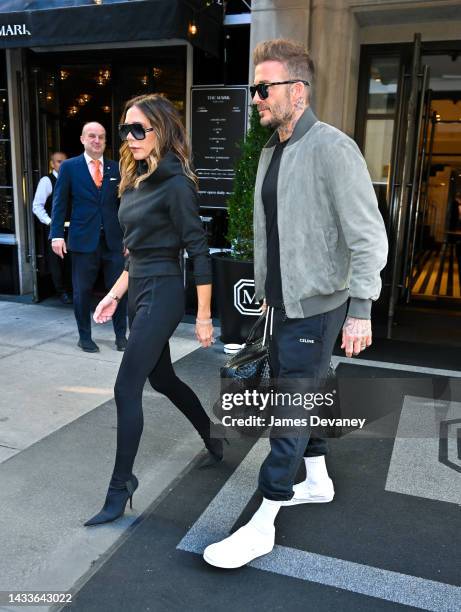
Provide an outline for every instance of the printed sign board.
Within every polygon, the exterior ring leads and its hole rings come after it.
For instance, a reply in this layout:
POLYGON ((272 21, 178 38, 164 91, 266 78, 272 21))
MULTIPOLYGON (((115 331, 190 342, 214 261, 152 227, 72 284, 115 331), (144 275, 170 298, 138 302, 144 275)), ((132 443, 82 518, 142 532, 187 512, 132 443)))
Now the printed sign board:
POLYGON ((195 171, 199 179, 199 187, 200 205, 212 208, 227 208, 227 198, 232 194, 234 174, 234 165, 240 155, 238 144, 245 136, 247 128, 248 114, 248 88, 244 86, 233 86, 227 87, 212 86, 208 87, 193 87, 191 93, 191 115, 192 147, 195 171))

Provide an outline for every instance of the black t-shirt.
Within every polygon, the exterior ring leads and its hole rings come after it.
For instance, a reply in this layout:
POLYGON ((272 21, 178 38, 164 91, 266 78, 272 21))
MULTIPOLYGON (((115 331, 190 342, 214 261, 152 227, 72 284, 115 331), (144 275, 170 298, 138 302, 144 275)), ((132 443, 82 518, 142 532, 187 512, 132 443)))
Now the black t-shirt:
POLYGON ((278 176, 281 158, 283 151, 289 140, 277 144, 272 157, 263 182, 261 194, 266 218, 267 258, 267 273, 265 285, 265 295, 268 306, 283 307, 283 298, 280 265, 280 255, 279 238, 277 218, 277 192, 278 176))

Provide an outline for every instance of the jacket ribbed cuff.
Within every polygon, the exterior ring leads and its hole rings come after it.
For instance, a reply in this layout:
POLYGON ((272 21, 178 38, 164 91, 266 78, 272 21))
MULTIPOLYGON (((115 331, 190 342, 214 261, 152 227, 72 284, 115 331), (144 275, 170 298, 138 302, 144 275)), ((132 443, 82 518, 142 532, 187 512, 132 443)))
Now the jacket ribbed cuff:
POLYGON ((194 276, 195 285, 211 285, 212 283, 212 276, 208 276, 202 275, 204 276, 194 276))
POLYGON ((372 300, 370 299, 351 298, 348 310, 347 316, 362 319, 371 319, 371 312, 372 300))

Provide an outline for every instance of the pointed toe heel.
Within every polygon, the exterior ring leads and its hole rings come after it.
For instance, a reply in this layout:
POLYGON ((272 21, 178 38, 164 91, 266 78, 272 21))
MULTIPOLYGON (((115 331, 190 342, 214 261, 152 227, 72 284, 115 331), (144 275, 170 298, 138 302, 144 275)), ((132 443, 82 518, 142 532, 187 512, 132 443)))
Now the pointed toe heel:
POLYGON ((198 469, 205 469, 214 467, 222 462, 224 454, 223 446, 223 442, 226 442, 229 446, 229 441, 225 438, 209 438, 204 440, 206 449, 208 450, 208 455, 204 457, 198 465, 198 469))
POLYGON ((126 481, 124 485, 118 486, 110 485, 108 491, 104 505, 101 511, 85 522, 83 526, 91 526, 104 524, 116 520, 124 514, 128 500, 132 510, 132 501, 133 495, 139 484, 137 479, 134 475, 130 480, 126 481))

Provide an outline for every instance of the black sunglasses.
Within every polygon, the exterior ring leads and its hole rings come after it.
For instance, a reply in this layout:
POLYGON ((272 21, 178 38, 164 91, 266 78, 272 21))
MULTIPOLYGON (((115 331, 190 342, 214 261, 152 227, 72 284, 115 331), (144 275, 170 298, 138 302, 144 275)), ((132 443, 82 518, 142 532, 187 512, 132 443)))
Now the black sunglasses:
POLYGON ((262 100, 267 99, 269 94, 268 87, 276 85, 288 84, 292 84, 300 82, 308 86, 311 84, 306 80, 297 79, 295 80, 291 80, 279 82, 261 83, 249 87, 251 96, 252 99, 257 92, 259 96, 262 100))
POLYGON ((119 124, 118 128, 120 139, 123 141, 127 139, 129 132, 137 140, 141 140, 145 139, 147 132, 151 132, 155 128, 146 128, 140 123, 132 123, 130 124, 119 124))

